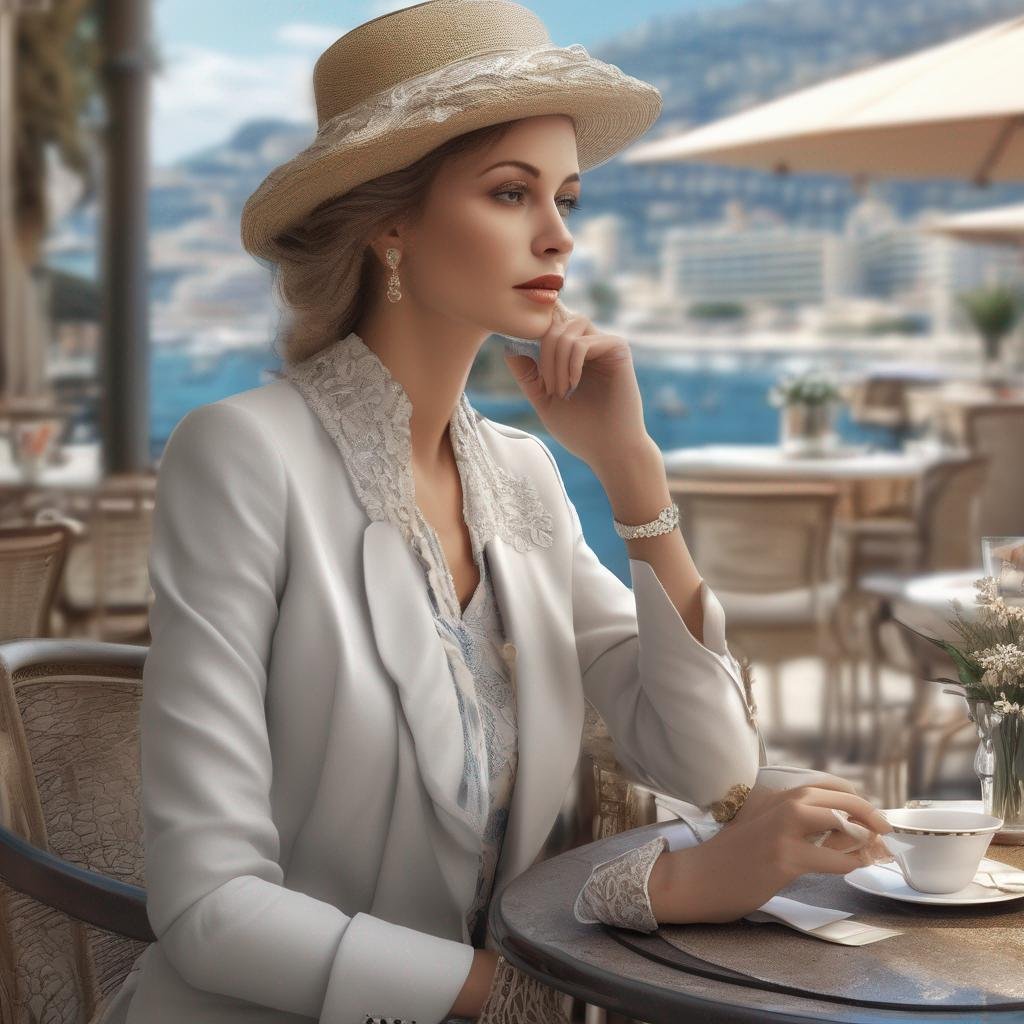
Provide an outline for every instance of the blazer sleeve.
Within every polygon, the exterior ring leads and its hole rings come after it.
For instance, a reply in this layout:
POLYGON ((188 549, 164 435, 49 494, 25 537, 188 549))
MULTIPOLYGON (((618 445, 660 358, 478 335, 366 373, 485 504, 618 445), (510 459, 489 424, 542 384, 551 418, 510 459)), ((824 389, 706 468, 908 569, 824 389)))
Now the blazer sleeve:
MULTIPOLYGON (((703 809, 724 798, 733 785, 755 783, 762 749, 757 724, 749 719, 740 668, 725 639, 725 611, 706 581, 701 582, 704 643, 693 637, 648 561, 630 558, 631 589, 601 562, 584 538, 579 516, 562 483, 573 529, 572 598, 575 638, 585 697, 597 708, 613 740, 617 759, 629 775, 657 790, 703 809)), ((536 438, 551 460, 560 483, 562 478, 549 448, 536 438)))
POLYGON ((280 453, 252 412, 220 401, 191 410, 174 428, 160 463, 149 567, 155 599, 151 611, 151 645, 146 659, 140 724, 147 914, 164 954, 181 977, 194 987, 331 1024, 355 1024, 374 1014, 435 1024, 445 1019, 470 970, 472 946, 397 925, 361 912, 351 918, 330 903, 283 886, 279 835, 271 813, 270 793, 273 771, 265 714, 267 667, 287 570, 285 532, 287 481, 280 453))

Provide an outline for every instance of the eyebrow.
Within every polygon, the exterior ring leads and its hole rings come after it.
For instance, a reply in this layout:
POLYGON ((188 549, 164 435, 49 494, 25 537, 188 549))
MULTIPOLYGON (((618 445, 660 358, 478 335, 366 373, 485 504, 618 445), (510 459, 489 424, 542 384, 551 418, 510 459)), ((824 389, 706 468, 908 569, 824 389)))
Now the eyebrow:
MULTIPOLYGON (((507 165, 519 167, 531 174, 536 178, 540 177, 541 173, 537 168, 530 164, 519 160, 504 160, 492 165, 481 172, 479 177, 498 167, 507 165)), ((564 179, 563 184, 574 181, 581 181, 579 173, 574 173, 569 175, 564 179)))

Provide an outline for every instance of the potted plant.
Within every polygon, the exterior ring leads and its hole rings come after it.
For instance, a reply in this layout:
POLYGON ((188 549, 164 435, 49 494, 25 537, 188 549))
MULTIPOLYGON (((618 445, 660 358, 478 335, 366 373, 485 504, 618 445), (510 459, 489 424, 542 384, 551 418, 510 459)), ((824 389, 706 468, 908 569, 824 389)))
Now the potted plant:
POLYGON ((803 456, 826 454, 836 447, 835 416, 841 394, 836 383, 825 375, 816 371, 809 371, 802 374, 781 377, 769 393, 769 402, 780 409, 780 441, 784 454, 803 456))
POLYGON ((970 719, 975 723, 980 741, 974 764, 981 786, 984 812, 1004 819, 1003 832, 1018 833, 1024 843, 1024 600, 1006 599, 1000 592, 998 579, 992 575, 976 580, 978 615, 969 619, 964 618, 959 602, 953 601, 955 616, 949 623, 959 636, 956 642, 929 637, 897 619, 899 624, 917 636, 944 649, 956 667, 960 682, 942 677, 931 681, 946 684, 949 692, 965 697, 970 719))
POLYGON ((1012 289, 1002 285, 960 294, 958 298, 972 326, 982 339, 985 362, 985 376, 997 376, 1003 339, 1014 328, 1021 311, 1021 301, 1012 289))

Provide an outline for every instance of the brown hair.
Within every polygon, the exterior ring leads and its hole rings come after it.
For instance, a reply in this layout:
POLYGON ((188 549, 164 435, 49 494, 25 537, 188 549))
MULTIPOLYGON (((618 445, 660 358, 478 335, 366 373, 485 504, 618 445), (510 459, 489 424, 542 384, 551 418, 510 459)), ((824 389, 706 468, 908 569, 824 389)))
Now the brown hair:
POLYGON ((431 183, 445 160, 497 142, 515 122, 507 121, 477 129, 446 141, 410 165, 357 186, 342 195, 326 200, 271 242, 275 293, 285 311, 278 339, 283 348, 282 357, 289 365, 310 357, 335 340, 347 336, 358 323, 372 296, 382 289, 388 268, 381 266, 368 242, 391 221, 415 217, 425 202, 431 183))

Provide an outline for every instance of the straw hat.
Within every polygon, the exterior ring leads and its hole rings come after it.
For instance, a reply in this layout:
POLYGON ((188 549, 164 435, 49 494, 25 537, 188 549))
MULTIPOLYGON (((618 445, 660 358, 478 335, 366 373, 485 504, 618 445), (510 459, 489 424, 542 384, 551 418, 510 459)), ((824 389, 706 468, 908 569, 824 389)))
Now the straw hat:
POLYGON ((655 87, 589 55, 583 46, 556 47, 538 16, 511 0, 429 0, 365 22, 340 37, 318 58, 312 75, 319 128, 313 143, 272 171, 246 202, 241 217, 242 244, 253 256, 269 257, 268 242, 321 203, 373 178, 409 165, 445 141, 481 127, 535 115, 566 114, 574 118, 580 171, 602 164, 646 132, 661 112, 661 95, 655 87))

